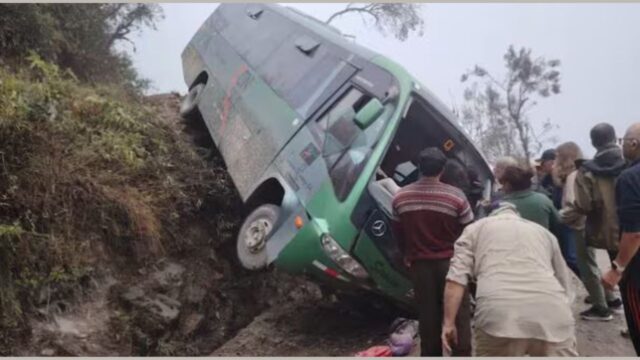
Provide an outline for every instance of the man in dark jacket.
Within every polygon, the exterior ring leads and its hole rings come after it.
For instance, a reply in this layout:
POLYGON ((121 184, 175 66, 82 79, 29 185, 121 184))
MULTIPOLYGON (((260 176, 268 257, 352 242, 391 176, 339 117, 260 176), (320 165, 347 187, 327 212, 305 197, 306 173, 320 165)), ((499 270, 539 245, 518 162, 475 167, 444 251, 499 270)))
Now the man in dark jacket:
POLYGON ((621 173, 617 180, 615 188, 618 215, 621 233, 618 256, 612 262, 612 268, 603 277, 603 282, 606 287, 611 289, 619 282, 624 305, 626 320, 630 335, 637 355, 640 355, 640 254, 638 250, 640 246, 640 123, 636 123, 630 127, 622 140, 624 156, 630 163, 629 167, 621 173))
MULTIPOLYGON (((621 150, 616 144, 616 137, 614 128, 610 124, 602 123, 593 127, 591 131, 591 141, 597 152, 593 160, 586 161, 580 168, 575 181, 575 199, 574 206, 576 211, 586 216, 585 235, 587 246, 608 250, 611 259, 615 258, 618 247, 619 227, 616 213, 615 192, 614 186, 616 178, 625 169, 625 163, 621 150)), ((611 318, 611 310, 620 309, 622 305, 620 299, 616 298, 611 291, 600 290, 594 293, 595 297, 589 297, 593 306, 580 314, 584 320, 606 320, 611 318)), ((600 270, 595 266, 588 266, 588 271, 583 277, 600 277, 600 270)), ((588 263, 595 264, 595 260, 588 263)))

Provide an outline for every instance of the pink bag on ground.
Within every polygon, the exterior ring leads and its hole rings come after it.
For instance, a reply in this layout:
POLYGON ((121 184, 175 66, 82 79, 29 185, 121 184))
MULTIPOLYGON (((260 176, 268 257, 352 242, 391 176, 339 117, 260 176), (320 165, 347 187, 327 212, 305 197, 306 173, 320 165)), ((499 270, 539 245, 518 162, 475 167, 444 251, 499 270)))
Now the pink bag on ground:
POLYGON ((355 356, 358 357, 389 357, 393 355, 389 346, 374 346, 366 350, 358 352, 355 356))

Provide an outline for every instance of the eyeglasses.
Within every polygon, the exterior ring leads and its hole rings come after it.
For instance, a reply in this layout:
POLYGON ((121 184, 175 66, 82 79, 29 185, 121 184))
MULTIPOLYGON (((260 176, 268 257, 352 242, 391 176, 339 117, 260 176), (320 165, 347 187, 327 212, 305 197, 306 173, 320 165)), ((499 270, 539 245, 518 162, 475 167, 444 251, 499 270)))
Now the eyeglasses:
POLYGON ((639 140, 635 138, 618 138, 618 143, 619 145, 623 145, 625 141, 634 141, 638 142, 639 140))

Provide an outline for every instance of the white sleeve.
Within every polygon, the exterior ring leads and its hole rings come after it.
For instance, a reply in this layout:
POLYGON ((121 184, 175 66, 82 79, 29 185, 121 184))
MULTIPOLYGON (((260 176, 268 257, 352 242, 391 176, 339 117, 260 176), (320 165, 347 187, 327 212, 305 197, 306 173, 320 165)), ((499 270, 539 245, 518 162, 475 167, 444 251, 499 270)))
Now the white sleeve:
POLYGON ((466 286, 469 280, 473 275, 474 264, 475 262, 474 246, 476 223, 465 228, 461 236, 454 242, 454 254, 451 259, 448 273, 446 279, 457 283, 461 285, 466 286))
POLYGON ((568 175, 566 181, 565 186, 565 190, 563 195, 563 199, 562 203, 563 205, 573 203, 575 200, 575 181, 577 173, 577 170, 574 170, 573 172, 568 175))

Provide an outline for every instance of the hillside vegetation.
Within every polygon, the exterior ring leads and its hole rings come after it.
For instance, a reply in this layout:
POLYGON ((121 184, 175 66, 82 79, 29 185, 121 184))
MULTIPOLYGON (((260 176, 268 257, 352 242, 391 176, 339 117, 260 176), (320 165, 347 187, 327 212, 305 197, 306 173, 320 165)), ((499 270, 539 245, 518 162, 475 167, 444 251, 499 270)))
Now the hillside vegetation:
POLYGON ((203 246, 220 247, 233 237, 239 211, 236 193, 220 163, 205 163, 182 137, 175 116, 163 116, 164 108, 151 100, 128 95, 117 87, 89 87, 76 80, 74 76, 32 54, 29 59, 30 65, 16 74, 0 67, 0 214, 0 328, 3 354, 11 353, 12 340, 28 335, 27 317, 42 308, 50 309, 57 300, 70 298, 87 289, 88 282, 106 268, 135 269, 163 257, 179 254, 192 248, 194 239, 184 235, 184 228, 193 222, 200 222, 206 230, 203 246))
POLYGON ((1 3, 0 8, 0 63, 14 67, 28 65, 27 58, 30 52, 35 52, 46 61, 57 65, 64 70, 70 70, 83 82, 98 84, 113 84, 132 92, 145 89, 149 84, 147 80, 140 77, 134 68, 129 54, 123 51, 121 45, 125 43, 133 44, 129 37, 146 29, 155 29, 155 24, 163 18, 163 11, 159 4, 141 3, 66 4, 62 3, 25 3, 21 4, 1 3))

